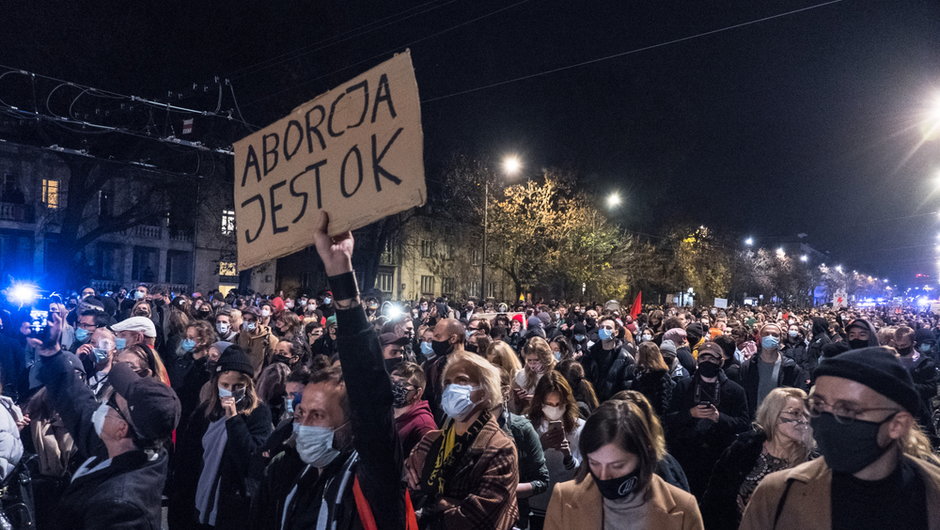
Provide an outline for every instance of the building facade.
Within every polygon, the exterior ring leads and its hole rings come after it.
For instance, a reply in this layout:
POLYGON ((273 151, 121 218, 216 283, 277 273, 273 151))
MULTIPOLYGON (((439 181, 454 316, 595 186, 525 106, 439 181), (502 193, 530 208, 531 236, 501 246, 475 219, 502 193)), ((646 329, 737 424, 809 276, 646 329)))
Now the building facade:
MULTIPOLYGON (((176 293, 206 292, 216 289, 227 290, 238 286, 239 280, 235 256, 235 226, 231 185, 224 182, 215 184, 200 182, 195 186, 196 194, 194 205, 186 211, 168 206, 166 216, 156 221, 101 235, 81 250, 81 270, 77 276, 100 291, 130 288, 139 283, 163 287, 176 293)), ((57 153, 44 149, 0 141, 0 272, 5 286, 7 279, 30 280, 43 287, 54 268, 65 265, 53 262, 49 249, 60 241, 61 215, 69 200, 70 168, 61 157, 78 155, 57 153)), ((141 175, 132 167, 99 166, 95 171, 112 171, 95 197, 84 208, 84 217, 94 220, 121 213, 122 206, 139 199, 141 175)), ((249 282, 250 287, 260 292, 273 292, 275 264, 255 268, 249 282)), ((81 285, 64 286, 78 290, 81 285)))

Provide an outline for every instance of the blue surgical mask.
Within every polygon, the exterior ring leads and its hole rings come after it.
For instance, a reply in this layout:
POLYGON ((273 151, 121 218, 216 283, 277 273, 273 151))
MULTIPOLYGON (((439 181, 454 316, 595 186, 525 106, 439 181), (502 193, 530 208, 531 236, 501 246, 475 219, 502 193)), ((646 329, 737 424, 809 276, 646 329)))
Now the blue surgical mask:
POLYGON ((429 342, 421 342, 420 349, 421 353, 426 356, 430 356, 434 354, 432 344, 429 342))
POLYGON ((245 396, 246 392, 246 388, 241 388, 231 391, 221 387, 218 387, 218 393, 220 398, 231 397, 235 399, 236 403, 240 402, 245 396))
POLYGON ((92 348, 92 352, 94 356, 96 365, 106 361, 108 357, 108 351, 103 349, 97 348, 92 348))
POLYGON ((299 425, 295 423, 293 428, 295 435, 296 448, 301 460, 305 463, 318 468, 322 468, 328 465, 340 454, 339 450, 333 447, 334 430, 327 427, 299 425))
POLYGON ((583 342, 586 338, 586 336, 585 335, 577 334, 578 335, 574 335, 574 340, 577 342, 583 342))
POLYGON ((75 336, 76 340, 83 343, 90 337, 91 333, 85 329, 81 328, 77 328, 75 331, 75 336))
POLYGON ((196 341, 192 339, 187 338, 182 340, 180 344, 180 348, 185 352, 190 352, 194 349, 196 345, 196 341))
POLYGON ((779 345, 779 339, 776 337, 768 335, 761 338, 761 344, 764 349, 771 350, 777 349, 779 345))
POLYGON ((135 291, 134 294, 134 298, 138 300, 144 298, 145 294, 141 291, 135 291))
POLYGON ((789 330, 788 333, 789 337, 793 338, 797 338, 799 334, 799 332, 795 330, 789 330))
POLYGON ((333 299, 329 297, 325 297, 323 300, 324 305, 328 305, 331 304, 332 300, 333 299))
POLYGON ((932 345, 928 343, 924 343, 926 344, 920 344, 917 349, 922 353, 930 353, 932 349, 932 345))
POLYGON ((246 322, 242 324, 245 330, 250 332, 255 330, 256 328, 256 323, 254 322, 246 322))
POLYGON ((125 349, 127 345, 127 340, 124 338, 116 337, 115 340, 115 344, 117 349, 120 350, 125 349))
POLYGON ((598 336, 600 340, 611 340, 613 336, 613 331, 606 328, 600 328, 598 331, 598 336))
POLYGON ((462 421, 472 412, 476 405, 470 398, 471 392, 480 388, 468 385, 450 384, 444 389, 441 400, 441 406, 446 415, 458 421, 462 421))
POLYGON ((553 355, 556 361, 560 362, 561 360, 561 352, 559 351, 555 351, 554 350, 553 355))

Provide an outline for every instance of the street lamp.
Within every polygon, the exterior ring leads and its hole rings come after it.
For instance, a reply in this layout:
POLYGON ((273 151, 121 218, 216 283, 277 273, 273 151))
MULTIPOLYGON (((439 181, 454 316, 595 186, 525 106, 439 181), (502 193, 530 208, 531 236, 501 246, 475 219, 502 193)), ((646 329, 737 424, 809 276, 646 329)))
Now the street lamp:
POLYGON ((804 254, 800 256, 800 261, 804 263, 808 262, 809 257, 805 254, 804 254))
MULTIPOLYGON (((483 231, 481 268, 480 295, 480 304, 485 303, 487 249, 488 239, 488 208, 489 186, 489 177, 484 180, 484 208, 483 231)), ((522 169, 522 160, 516 155, 507 155, 502 160, 501 165, 503 174, 507 177, 513 177, 520 173, 522 169)))
POLYGON ((748 246, 753 246, 754 242, 754 241, 753 237, 747 237, 744 241, 745 245, 748 246))
POLYGON ((619 192, 611 192, 606 199, 608 208, 611 209, 618 207, 622 203, 622 199, 619 192))
POLYGON ((522 168, 522 163, 519 157, 515 155, 507 155, 502 162, 502 167, 503 173, 507 176, 514 176, 520 172, 522 168))
POLYGON ((843 271, 843 269, 841 265, 837 265, 835 268, 836 271, 840 273, 844 272, 843 271))

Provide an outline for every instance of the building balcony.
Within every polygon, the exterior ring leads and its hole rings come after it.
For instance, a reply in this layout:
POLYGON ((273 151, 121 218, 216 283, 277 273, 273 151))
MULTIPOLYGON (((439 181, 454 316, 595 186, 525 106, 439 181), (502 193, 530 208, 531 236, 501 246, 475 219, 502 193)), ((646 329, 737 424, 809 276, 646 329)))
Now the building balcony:
POLYGON ((5 221, 9 221, 25 223, 34 223, 34 210, 32 205, 0 202, 0 220, 5 221))

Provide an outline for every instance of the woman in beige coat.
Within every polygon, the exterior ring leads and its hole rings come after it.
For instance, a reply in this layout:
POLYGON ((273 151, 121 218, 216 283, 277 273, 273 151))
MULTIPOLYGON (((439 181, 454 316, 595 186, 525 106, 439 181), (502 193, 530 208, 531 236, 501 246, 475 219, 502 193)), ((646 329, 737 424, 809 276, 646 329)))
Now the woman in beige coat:
POLYGON ((657 460, 654 440, 644 415, 633 402, 612 400, 602 404, 587 421, 582 431, 579 444, 584 460, 575 480, 557 484, 553 490, 545 522, 545 530, 559 530, 577 528, 581 530, 646 529, 666 530, 670 529, 697 530, 704 528, 695 498, 690 494, 667 483, 655 474, 657 460))

